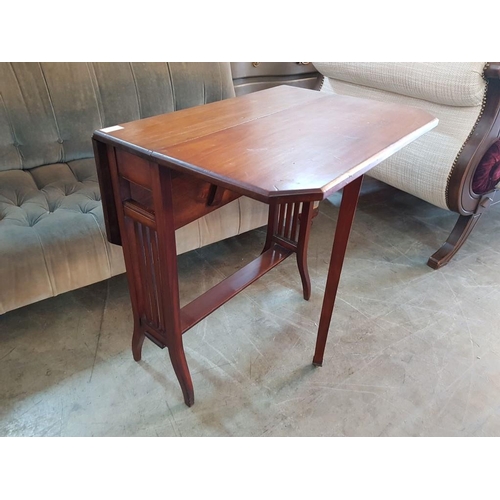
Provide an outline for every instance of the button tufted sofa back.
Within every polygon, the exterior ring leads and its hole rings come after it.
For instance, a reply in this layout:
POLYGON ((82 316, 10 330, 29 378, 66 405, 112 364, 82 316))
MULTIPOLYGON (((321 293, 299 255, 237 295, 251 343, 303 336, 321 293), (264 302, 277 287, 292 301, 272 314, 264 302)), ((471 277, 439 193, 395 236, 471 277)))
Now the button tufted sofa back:
POLYGON ((0 64, 0 171, 16 169, 29 169, 43 165, 68 162, 93 156, 91 140, 92 132, 96 129, 223 99, 234 96, 234 91, 229 64, 219 63, 124 63, 22 63, 4 63, 0 64))

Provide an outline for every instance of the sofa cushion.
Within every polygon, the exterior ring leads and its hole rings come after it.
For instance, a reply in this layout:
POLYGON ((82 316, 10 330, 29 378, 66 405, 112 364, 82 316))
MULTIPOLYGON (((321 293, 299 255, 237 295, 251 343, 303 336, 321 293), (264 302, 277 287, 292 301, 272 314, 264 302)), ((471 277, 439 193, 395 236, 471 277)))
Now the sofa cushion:
POLYGON ((314 62, 315 67, 324 75, 330 78, 403 95, 449 106, 477 106, 481 105, 485 90, 486 82, 482 77, 485 62, 450 62, 445 64, 438 62, 314 62))
POLYGON ((14 170, 0 172, 0 254, 4 263, 0 268, 0 282, 8 284, 0 293, 0 313, 11 309, 12 304, 19 306, 108 278, 124 271, 124 266, 121 248, 109 244, 106 239, 100 196, 96 176, 94 160, 90 158, 65 164, 61 163, 40 167, 30 171, 14 170))
MULTIPOLYGON (((107 241, 94 158, 88 158, 65 163, 58 163, 25 170, 0 171, 0 253, 3 263, 0 270, 0 313, 108 278, 125 271, 122 249, 107 241)), ((177 230, 177 253, 183 253, 266 224, 267 220, 267 205, 245 198, 240 198, 212 213, 177 230)))

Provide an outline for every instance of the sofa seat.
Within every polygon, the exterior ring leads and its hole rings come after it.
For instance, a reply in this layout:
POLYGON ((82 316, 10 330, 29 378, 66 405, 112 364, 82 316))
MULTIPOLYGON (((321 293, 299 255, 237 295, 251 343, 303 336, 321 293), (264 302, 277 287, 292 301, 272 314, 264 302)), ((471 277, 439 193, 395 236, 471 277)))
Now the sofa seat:
POLYGON ((9 265, 0 266, 0 282, 7 284, 1 291, 0 312, 39 300, 104 279, 125 271, 121 249, 110 245, 106 239, 100 196, 93 158, 65 163, 58 163, 27 170, 12 170, 0 172, 0 221, 2 236, 0 240, 0 253, 9 265))
MULTIPOLYGON (((64 163, 57 163, 38 167, 28 170, 16 170, 0 171, 0 256, 10 265, 0 266, 0 281, 3 285, 0 290, 0 314, 12 309, 109 278, 125 271, 122 248, 107 241, 94 158, 87 158, 64 163)), ((246 198, 241 198, 178 231, 178 254, 186 252, 265 224, 267 220, 267 206, 246 198)))

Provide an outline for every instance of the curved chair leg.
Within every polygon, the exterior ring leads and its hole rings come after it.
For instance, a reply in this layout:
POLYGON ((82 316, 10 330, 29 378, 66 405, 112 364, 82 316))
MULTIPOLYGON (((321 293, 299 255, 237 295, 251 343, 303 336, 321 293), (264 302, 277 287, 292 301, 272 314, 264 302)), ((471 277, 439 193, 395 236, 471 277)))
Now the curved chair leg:
POLYGON ((482 213, 478 213, 470 216, 460 216, 447 240, 440 249, 433 254, 429 259, 427 263, 428 266, 434 269, 438 269, 446 265, 463 245, 479 220, 482 213))

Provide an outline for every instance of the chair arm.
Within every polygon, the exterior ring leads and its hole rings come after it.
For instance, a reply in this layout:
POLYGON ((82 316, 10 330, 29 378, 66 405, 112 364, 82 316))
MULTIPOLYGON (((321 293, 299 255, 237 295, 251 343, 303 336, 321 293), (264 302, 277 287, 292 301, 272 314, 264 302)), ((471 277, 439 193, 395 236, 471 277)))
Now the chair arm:
POLYGON ((484 77, 489 80, 486 97, 482 114, 474 129, 473 133, 466 142, 449 177, 447 196, 448 207, 452 210, 466 216, 473 214, 478 208, 482 194, 475 193, 472 187, 475 181, 478 182, 480 174, 477 170, 483 159, 488 160, 485 156, 500 137, 500 62, 492 62, 487 64, 484 70, 484 77))

